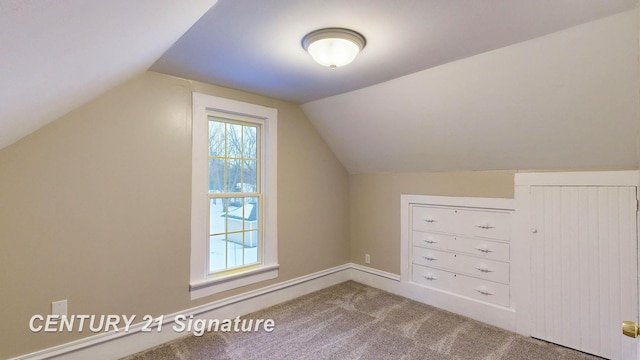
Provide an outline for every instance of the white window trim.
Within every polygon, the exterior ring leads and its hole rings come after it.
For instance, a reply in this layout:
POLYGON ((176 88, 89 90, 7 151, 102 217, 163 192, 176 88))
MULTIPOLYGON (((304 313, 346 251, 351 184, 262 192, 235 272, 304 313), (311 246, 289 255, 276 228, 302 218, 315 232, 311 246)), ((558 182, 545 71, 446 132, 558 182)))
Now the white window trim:
POLYGON ((190 286, 191 300, 265 280, 278 277, 277 239, 277 110, 275 109, 194 92, 192 96, 193 109, 192 138, 192 192, 191 215, 191 255, 190 286), (259 120, 263 124, 261 133, 264 150, 261 155, 261 177, 264 206, 263 217, 264 237, 262 264, 244 271, 222 276, 208 275, 207 250, 208 233, 207 224, 208 204, 207 171, 207 155, 208 115, 212 111, 234 114, 259 120))

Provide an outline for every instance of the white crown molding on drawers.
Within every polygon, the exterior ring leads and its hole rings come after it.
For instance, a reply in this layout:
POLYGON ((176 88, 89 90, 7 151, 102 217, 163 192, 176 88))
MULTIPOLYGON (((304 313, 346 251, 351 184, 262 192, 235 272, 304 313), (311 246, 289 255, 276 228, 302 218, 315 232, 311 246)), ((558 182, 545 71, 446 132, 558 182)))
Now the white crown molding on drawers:
POLYGON ((513 270, 510 263, 510 250, 512 234, 512 218, 515 204, 513 199, 453 197, 416 195, 401 195, 401 282, 419 301, 512 331, 516 329, 516 320, 511 281, 513 270))

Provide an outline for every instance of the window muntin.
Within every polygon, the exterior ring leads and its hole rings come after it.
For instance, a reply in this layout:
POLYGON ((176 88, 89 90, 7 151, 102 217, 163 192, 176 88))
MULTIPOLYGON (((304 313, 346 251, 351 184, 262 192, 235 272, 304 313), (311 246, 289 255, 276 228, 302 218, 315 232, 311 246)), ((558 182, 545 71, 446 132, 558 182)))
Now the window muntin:
MULTIPOLYGON (((190 295, 195 299, 278 277, 277 176, 277 109, 194 92, 193 97, 192 160, 190 295), (209 132, 217 133, 218 128, 210 127, 209 120, 212 116, 236 125, 246 124, 257 126, 255 151, 248 140, 241 140, 242 147, 216 146, 209 147, 209 132), (226 268, 229 263, 242 265, 223 270, 221 264, 211 268, 211 239, 219 241, 234 233, 241 234, 246 245, 256 241, 258 246, 255 257, 245 246, 242 260, 237 260, 233 247, 220 253, 226 268), (226 207, 224 218, 239 220, 234 223, 224 221, 211 229, 211 203, 214 199, 221 215, 221 207, 226 207), (234 166, 242 166, 242 174, 224 178, 225 161, 228 169, 234 166), (251 237, 254 218, 258 221, 260 238, 251 237), (255 190, 246 183, 253 183, 251 161, 256 158, 255 171, 255 190), (209 181, 210 166, 217 170, 209 181), (238 186, 237 177, 241 177, 243 182, 238 186), (255 211, 249 208, 255 202, 255 211), (243 207, 243 211, 232 208, 243 207), (240 191, 230 191, 235 188, 240 191)), ((244 127, 241 135, 248 139, 252 129, 244 127)), ((212 123, 219 128, 223 124, 212 123)))
POLYGON ((209 232, 208 271, 210 275, 262 263, 261 249, 263 235, 260 216, 262 212, 261 189, 259 162, 261 150, 260 135, 261 127, 257 124, 213 116, 209 116, 208 162, 209 232))

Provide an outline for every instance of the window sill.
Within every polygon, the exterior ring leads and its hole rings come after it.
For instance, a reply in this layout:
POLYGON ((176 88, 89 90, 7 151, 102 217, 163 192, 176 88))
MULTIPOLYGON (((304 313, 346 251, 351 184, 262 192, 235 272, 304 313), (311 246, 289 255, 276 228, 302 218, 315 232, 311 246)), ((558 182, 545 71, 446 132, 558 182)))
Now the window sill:
POLYGON ((191 283, 190 286, 191 300, 200 298, 236 288, 271 279, 277 278, 278 276, 279 264, 263 266, 240 273, 212 278, 203 279, 203 280, 191 283))

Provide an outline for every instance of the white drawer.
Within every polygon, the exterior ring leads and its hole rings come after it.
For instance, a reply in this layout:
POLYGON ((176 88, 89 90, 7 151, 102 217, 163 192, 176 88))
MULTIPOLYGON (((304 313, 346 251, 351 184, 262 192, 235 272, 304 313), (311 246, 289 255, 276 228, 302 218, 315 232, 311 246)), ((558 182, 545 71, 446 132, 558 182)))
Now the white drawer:
POLYGON ((510 289, 508 285, 498 283, 463 275, 456 275, 454 285, 455 291, 460 294, 468 297, 502 306, 509 307, 510 303, 510 289))
POLYGON ((432 249, 413 247, 413 255, 412 262, 415 264, 439 268, 449 271, 466 274, 472 276, 488 280, 505 283, 509 283, 509 263, 455 253, 440 251, 432 249))
POLYGON ((510 213, 502 212, 487 210, 477 210, 463 209, 443 208, 423 206, 412 206, 412 212, 413 230, 428 232, 446 233, 503 240, 509 240, 510 236, 510 213))
POLYGON ((460 234, 503 240, 509 240, 510 236, 510 214, 502 212, 466 210, 459 210, 456 214, 456 220, 459 225, 456 231, 460 234))
POLYGON ((508 285, 480 279, 460 274, 457 274, 446 271, 414 264, 412 268, 412 281, 419 284, 430 287, 452 292, 478 300, 506 307, 510 307, 510 289, 508 285))
POLYGON ((424 207, 420 206, 413 206, 413 214, 412 218, 413 222, 413 230, 425 231, 446 232, 453 233, 456 225, 455 212, 456 210, 445 208, 424 207))
POLYGON ((451 270, 487 280, 505 283, 509 283, 510 278, 509 267, 510 267, 509 263, 480 258, 472 256, 458 254, 454 256, 454 266, 451 270))
POLYGON ((490 259, 504 261, 509 261, 510 255, 509 256, 510 248, 508 243, 499 242, 482 239, 461 237, 455 236, 448 244, 448 249, 490 259))
POLYGON ((443 268, 452 269, 455 265, 453 264, 454 260, 454 254, 437 250, 417 247, 413 247, 413 255, 412 262, 415 264, 419 264, 427 266, 431 266, 443 268))
POLYGON ((421 247, 439 249, 443 250, 448 248, 448 244, 454 237, 450 235, 446 235, 416 231, 413 231, 412 240, 412 245, 421 247))
POLYGON ((451 273, 444 271, 414 264, 412 267, 412 281, 423 285, 436 288, 447 291, 451 290, 454 286, 453 282, 455 279, 455 275, 451 273))

